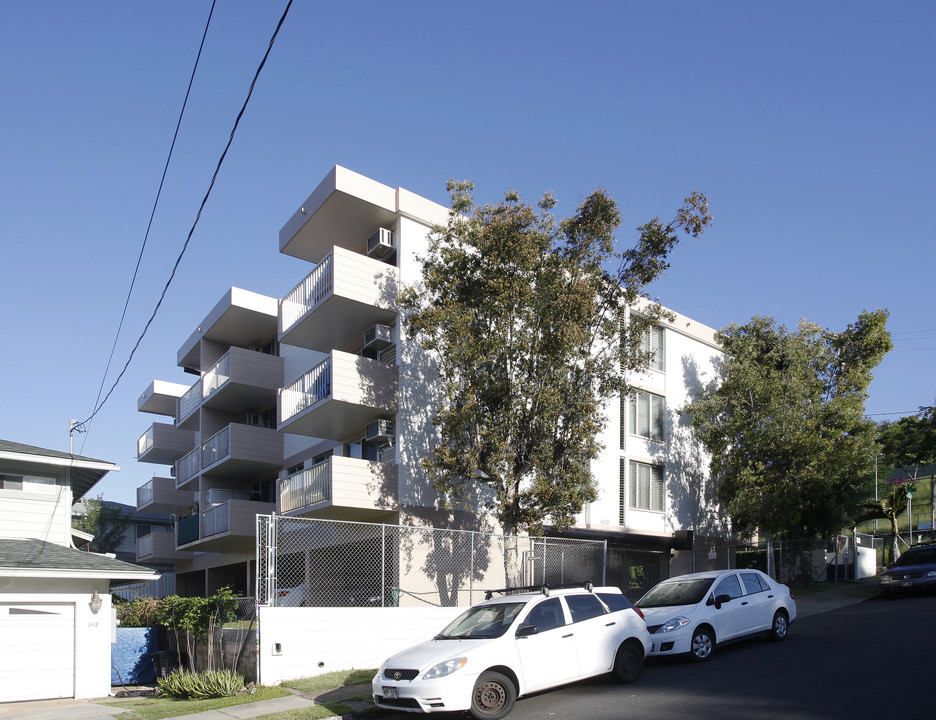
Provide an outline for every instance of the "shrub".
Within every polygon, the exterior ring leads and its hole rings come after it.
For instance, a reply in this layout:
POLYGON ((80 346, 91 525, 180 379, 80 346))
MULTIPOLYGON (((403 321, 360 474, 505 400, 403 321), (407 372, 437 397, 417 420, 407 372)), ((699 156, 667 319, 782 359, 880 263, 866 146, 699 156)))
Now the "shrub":
POLYGON ((244 676, 227 669, 195 673, 182 669, 177 669, 158 680, 158 691, 161 696, 179 699, 203 699, 235 696, 244 686, 244 676))

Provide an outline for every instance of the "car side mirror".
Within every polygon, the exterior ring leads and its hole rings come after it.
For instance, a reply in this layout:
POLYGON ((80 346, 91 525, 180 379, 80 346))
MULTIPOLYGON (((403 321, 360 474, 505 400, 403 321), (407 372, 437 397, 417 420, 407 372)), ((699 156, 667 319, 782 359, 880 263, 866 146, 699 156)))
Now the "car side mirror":
POLYGON ((714 604, 716 609, 720 609, 721 605, 731 601, 731 597, 726 594, 722 594, 715 597, 714 604))
POLYGON ((529 636, 534 635, 538 633, 538 628, 534 625, 527 625, 519 628, 516 633, 516 637, 520 638, 529 636))

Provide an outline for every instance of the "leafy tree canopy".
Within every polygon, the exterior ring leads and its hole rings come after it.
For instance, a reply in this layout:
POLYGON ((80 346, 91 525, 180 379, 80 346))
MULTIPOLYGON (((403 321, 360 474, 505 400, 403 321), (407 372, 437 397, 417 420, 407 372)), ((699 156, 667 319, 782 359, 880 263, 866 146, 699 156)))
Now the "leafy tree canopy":
POLYGON ((910 478, 916 478, 916 474, 920 466, 936 463, 936 407, 920 407, 918 415, 904 417, 896 421, 881 423, 879 427, 879 441, 881 445, 881 460, 885 466, 905 471, 910 478))
POLYGON ((794 332, 766 317, 755 317, 743 325, 731 325, 716 335, 724 351, 720 382, 703 390, 686 409, 698 437, 712 455, 712 472, 719 482, 718 496, 738 533, 760 532, 797 539, 836 532, 854 517, 864 475, 872 469, 877 446, 874 423, 863 415, 872 371, 893 346, 886 328, 887 311, 862 312, 857 322, 836 333, 803 320, 794 332))
POLYGON ((113 553, 123 541, 129 524, 128 520, 122 516, 119 508, 106 504, 103 500, 103 496, 99 495, 92 498, 87 498, 82 501, 83 511, 73 516, 72 527, 95 536, 88 548, 93 552, 102 553, 113 553))
POLYGON ((620 255, 615 250, 615 233, 621 221, 616 202, 600 189, 588 196, 571 216, 558 222, 551 212, 556 202, 548 193, 534 208, 509 191, 498 204, 475 207, 470 182, 450 182, 448 186, 453 205, 447 226, 436 228, 422 262, 422 282, 401 293, 407 331, 435 359, 438 375, 438 408, 433 420, 442 440, 422 464, 446 507, 469 507, 478 500, 479 484, 487 487, 488 504, 507 535, 526 529, 538 531, 547 518, 558 528, 568 526, 585 503, 597 498, 589 463, 600 449, 596 437, 604 422, 601 406, 609 398, 626 391, 625 372, 646 367, 650 355, 640 345, 644 333, 663 311, 657 304, 647 303, 646 311, 622 327, 621 312, 644 297, 643 288, 664 272, 680 230, 697 237, 711 221, 705 195, 692 193, 671 223, 655 219, 639 227, 638 245, 620 255))

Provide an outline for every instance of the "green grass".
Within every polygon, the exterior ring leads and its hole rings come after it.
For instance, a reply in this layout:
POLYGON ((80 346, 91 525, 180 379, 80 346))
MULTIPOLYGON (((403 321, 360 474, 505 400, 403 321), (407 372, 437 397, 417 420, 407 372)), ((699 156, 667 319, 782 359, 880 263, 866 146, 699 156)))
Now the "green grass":
MULTIPOLYGON (((272 699, 298 693, 307 693, 331 690, 350 685, 369 683, 377 669, 362 670, 338 671, 318 676, 287 681, 276 687, 261 687, 254 693, 225 698, 198 700, 177 700, 168 698, 142 697, 107 700, 100 704, 114 705, 129 710, 117 716, 117 720, 156 720, 272 699)), ((354 708, 348 706, 346 700, 325 702, 312 707, 260 716, 269 720, 313 720, 351 713, 354 708)), ((365 694, 349 699, 370 701, 370 695, 365 694)))
POLYGON ((361 670, 337 671, 316 676, 291 680, 282 682, 283 686, 294 689, 301 693, 307 693, 333 689, 344 686, 369 683, 376 673, 376 669, 365 669, 361 670))
POLYGON ((113 705, 124 708, 130 711, 116 716, 120 720, 159 720, 194 713, 218 709, 286 696, 292 694, 282 687, 260 687, 255 693, 240 695, 234 697, 197 700, 178 700, 167 698, 143 697, 109 700, 101 704, 113 705))

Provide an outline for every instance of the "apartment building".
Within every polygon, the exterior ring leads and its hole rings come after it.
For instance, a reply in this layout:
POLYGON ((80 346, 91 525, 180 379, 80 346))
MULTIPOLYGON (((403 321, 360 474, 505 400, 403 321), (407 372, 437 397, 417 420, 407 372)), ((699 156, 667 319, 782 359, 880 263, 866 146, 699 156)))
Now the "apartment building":
MULTIPOLYGON (((396 298, 401 287, 418 282, 422 272, 416 257, 425 251, 432 226, 446 223, 449 209, 400 188, 392 188, 336 165, 279 231, 279 251, 310 262, 309 274, 279 300, 232 287, 178 351, 178 366, 198 377, 192 385, 154 381, 139 400, 139 410, 168 418, 151 426, 139 439, 139 460, 172 467, 138 490, 138 509, 175 514, 176 532, 138 548, 138 560, 174 560, 181 594, 211 593, 223 584, 253 595, 255 514, 264 513, 468 529, 497 529, 484 513, 448 513, 437 508, 436 497, 418 462, 432 451, 432 367, 420 349, 403 337, 396 298)), ((718 350, 711 329, 677 314, 647 336, 656 364, 633 383, 640 389, 633 398, 609 399, 604 451, 594 466, 602 496, 582 513, 574 531, 583 537, 605 538, 621 550, 650 552, 656 575, 666 572, 673 548, 691 546, 689 529, 699 537, 723 531, 707 479, 705 458, 677 413, 692 391, 710 378, 718 350)))

